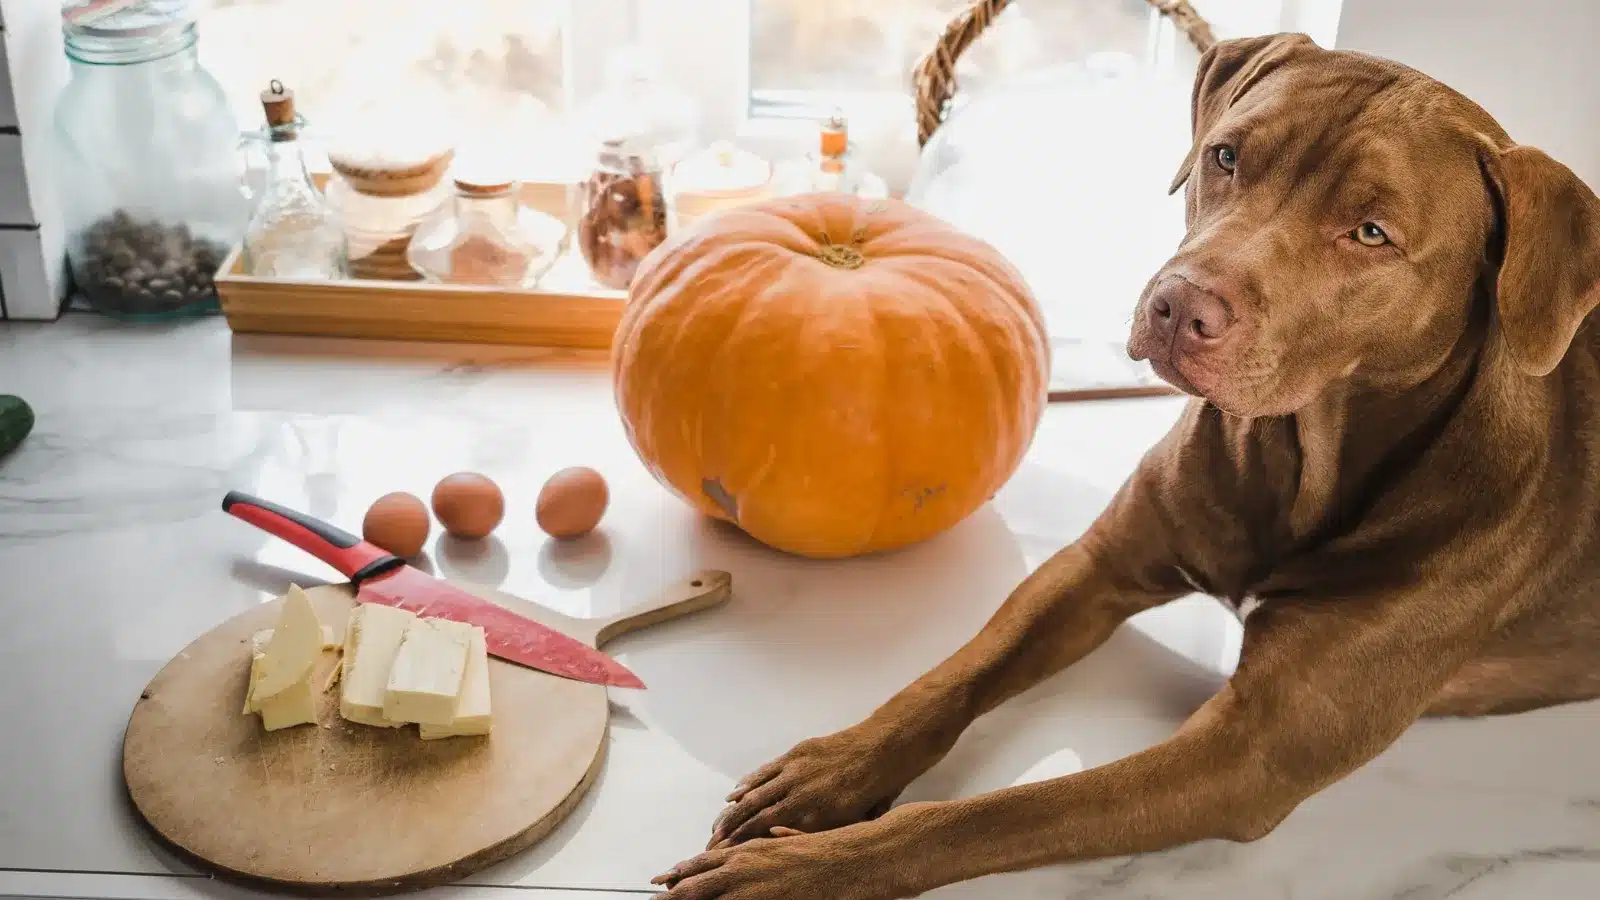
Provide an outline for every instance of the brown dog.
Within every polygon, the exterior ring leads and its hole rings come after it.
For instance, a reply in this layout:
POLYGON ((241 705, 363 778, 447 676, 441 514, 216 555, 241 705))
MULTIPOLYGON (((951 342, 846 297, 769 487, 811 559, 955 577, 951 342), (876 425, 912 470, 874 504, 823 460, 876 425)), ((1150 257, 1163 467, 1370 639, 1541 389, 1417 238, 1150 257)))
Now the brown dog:
POLYGON ((1600 337, 1582 325, 1600 299, 1600 200, 1566 168, 1536 149, 1514 144, 1489 115, 1465 98, 1407 67, 1357 54, 1322 50, 1301 35, 1226 41, 1203 55, 1193 98, 1194 144, 1172 187, 1187 184, 1187 237, 1142 295, 1128 349, 1196 399, 1086 534, 1027 578, 974 640, 853 728, 803 743, 742 781, 715 827, 711 850, 663 875, 669 900, 890 900, 978 876, 1060 862, 1153 851, 1201 839, 1253 840, 1267 834, 1305 799, 1374 758, 1420 716, 1501 714, 1600 695, 1600 337), (1089 771, 951 802, 889 806, 908 784, 940 759, 974 718, 1086 655, 1129 616, 1197 590, 1223 599, 1246 621, 1241 659, 1231 681, 1163 744, 1089 771))

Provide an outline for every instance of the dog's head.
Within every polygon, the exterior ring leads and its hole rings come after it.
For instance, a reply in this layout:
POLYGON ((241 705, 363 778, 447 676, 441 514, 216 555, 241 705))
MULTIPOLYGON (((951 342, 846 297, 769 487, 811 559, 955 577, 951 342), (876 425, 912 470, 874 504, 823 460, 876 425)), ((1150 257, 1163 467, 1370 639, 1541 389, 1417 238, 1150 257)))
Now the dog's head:
POLYGON ((1503 342, 1522 372, 1544 376, 1558 364, 1582 321, 1600 301, 1600 201, 1572 172, 1537 149, 1513 144, 1489 115, 1461 95, 1407 67, 1359 54, 1323 50, 1300 34, 1224 41, 1203 54, 1192 95, 1193 144, 1170 189, 1186 187, 1187 233, 1176 254, 1152 278, 1140 298, 1128 347, 1134 359, 1148 359, 1163 379, 1236 415, 1276 415, 1295 411, 1341 380, 1392 392, 1420 383, 1443 364, 1471 322, 1476 302, 1492 309, 1491 339, 1503 342))

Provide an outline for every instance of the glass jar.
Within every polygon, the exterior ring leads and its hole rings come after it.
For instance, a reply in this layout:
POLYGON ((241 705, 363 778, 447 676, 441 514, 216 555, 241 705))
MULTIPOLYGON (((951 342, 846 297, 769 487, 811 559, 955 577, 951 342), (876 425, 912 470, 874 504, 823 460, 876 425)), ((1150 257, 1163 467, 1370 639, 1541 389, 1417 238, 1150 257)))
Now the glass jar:
POLYGON ((343 225, 348 244, 350 276, 359 279, 414 280, 422 276, 407 262, 407 247, 418 226, 452 197, 452 185, 446 176, 456 152, 447 130, 421 126, 420 121, 438 122, 442 117, 405 107, 390 107, 345 121, 326 152, 332 171, 324 192, 343 225))
POLYGON ((668 237, 669 213, 663 166, 647 151, 620 137, 603 142, 590 176, 581 188, 578 234, 579 246, 594 279, 601 285, 618 290, 627 290, 642 259, 668 237))
POLYGON ((728 209, 759 201, 769 195, 772 167, 764 158, 738 148, 726 141, 718 141, 697 154, 690 155, 675 166, 673 176, 676 225, 687 227, 700 218, 728 209))
POLYGON ((221 86, 198 62, 195 16, 187 0, 146 0, 132 4, 78 3, 62 8, 62 31, 72 76, 57 100, 55 114, 59 194, 66 233, 68 261, 77 286, 93 308, 109 315, 136 320, 171 318, 215 311, 219 307, 213 278, 224 257, 243 234, 249 205, 241 188, 240 131, 221 86))
POLYGON ((658 77, 654 60, 639 48, 629 46, 613 57, 608 68, 608 85, 584 112, 585 131, 597 150, 589 176, 578 187, 577 207, 579 246, 595 280, 606 287, 626 290, 641 259, 664 240, 673 224, 671 173, 695 143, 698 113, 690 96, 658 77))
POLYGON ((409 264, 429 282, 517 288, 534 285, 555 263, 567 241, 567 227, 560 219, 522 204, 519 197, 519 185, 513 180, 486 175, 456 175, 453 198, 417 227, 406 254, 409 264))

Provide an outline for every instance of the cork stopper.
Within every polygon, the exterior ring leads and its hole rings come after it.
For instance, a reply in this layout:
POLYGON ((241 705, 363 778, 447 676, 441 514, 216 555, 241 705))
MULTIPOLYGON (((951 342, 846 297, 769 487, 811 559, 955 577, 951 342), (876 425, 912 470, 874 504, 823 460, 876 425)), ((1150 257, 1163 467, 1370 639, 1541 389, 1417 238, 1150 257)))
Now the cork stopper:
POLYGON ((468 146, 456 160, 451 172, 451 177, 456 191, 463 196, 482 197, 495 196, 511 191, 518 185, 507 160, 503 148, 481 145, 468 146))
POLYGON ((293 137, 296 118, 293 92, 285 88, 281 82, 275 79, 269 83, 269 87, 260 93, 260 97, 268 126, 275 132, 286 131, 289 137, 293 137))
POLYGON ((845 155, 848 148, 848 130, 846 120, 842 113, 836 111, 823 126, 821 131, 820 150, 823 156, 837 157, 845 155))
POLYGON ((517 183, 513 180, 493 177, 471 176, 462 175, 453 178, 453 182, 457 192, 463 195, 475 197, 485 197, 501 195, 510 191, 517 183))

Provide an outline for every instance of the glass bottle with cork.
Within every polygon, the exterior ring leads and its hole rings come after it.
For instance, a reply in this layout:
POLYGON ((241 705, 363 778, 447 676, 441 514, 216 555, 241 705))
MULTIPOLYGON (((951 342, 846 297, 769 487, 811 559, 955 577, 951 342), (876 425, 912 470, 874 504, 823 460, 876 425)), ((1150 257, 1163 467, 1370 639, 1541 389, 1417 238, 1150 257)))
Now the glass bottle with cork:
POLYGON ((275 79, 260 96, 267 124, 265 184, 247 227, 243 243, 242 264, 246 274, 258 277, 304 280, 327 280, 348 278, 348 249, 344 230, 307 170, 299 135, 304 122, 295 109, 293 93, 275 79))
POLYGON ((887 186, 882 178, 867 170, 854 160, 849 136, 848 121, 842 111, 836 111, 820 126, 817 152, 779 164, 774 175, 774 194, 781 196, 823 192, 836 192, 876 198, 888 196, 887 186))

